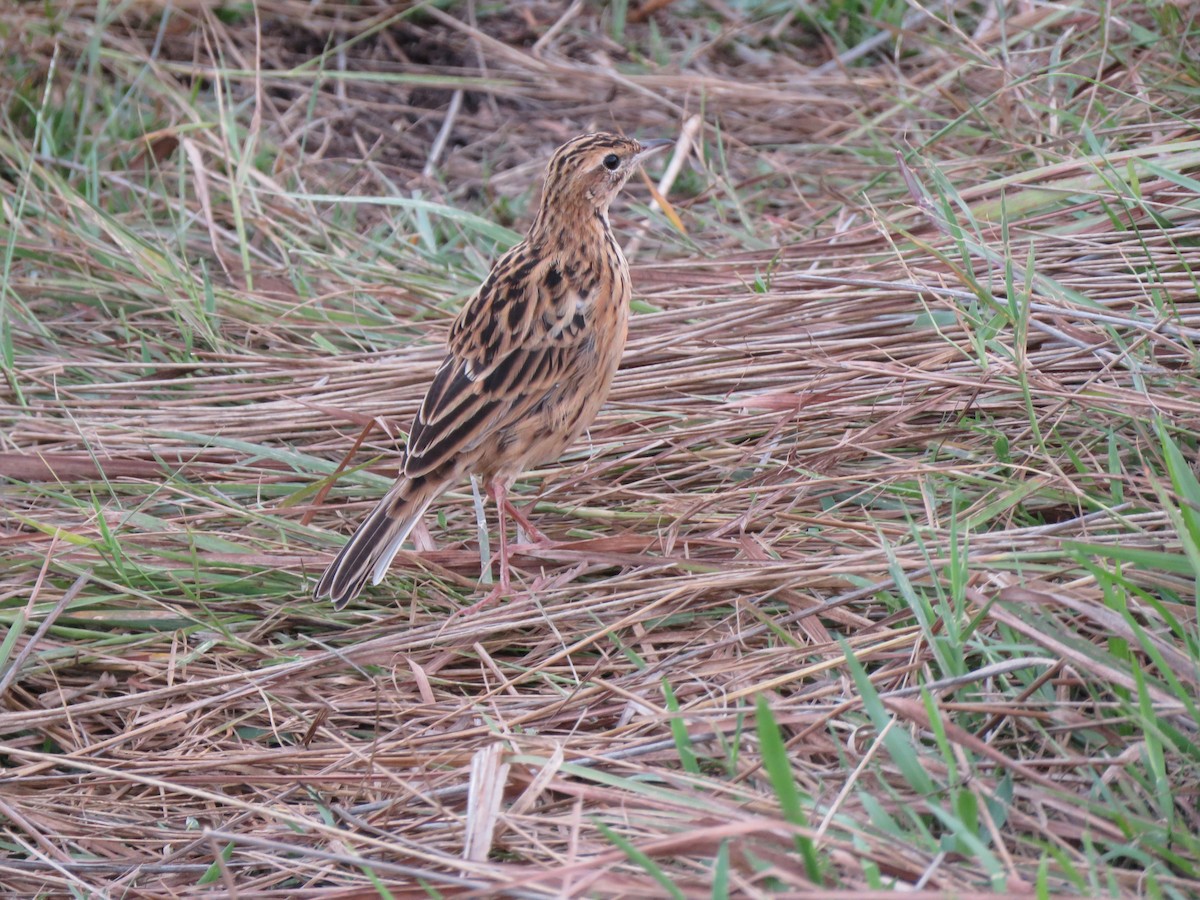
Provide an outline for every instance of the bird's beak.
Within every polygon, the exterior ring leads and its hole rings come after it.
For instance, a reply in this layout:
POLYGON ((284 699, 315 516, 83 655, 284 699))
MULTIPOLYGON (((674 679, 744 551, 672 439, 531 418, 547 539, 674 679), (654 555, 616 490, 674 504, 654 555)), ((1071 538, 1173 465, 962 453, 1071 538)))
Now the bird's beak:
POLYGON ((670 139, 656 139, 640 142, 641 149, 635 155, 633 161, 636 164, 641 162, 650 156, 665 148, 673 146, 676 142, 670 139))

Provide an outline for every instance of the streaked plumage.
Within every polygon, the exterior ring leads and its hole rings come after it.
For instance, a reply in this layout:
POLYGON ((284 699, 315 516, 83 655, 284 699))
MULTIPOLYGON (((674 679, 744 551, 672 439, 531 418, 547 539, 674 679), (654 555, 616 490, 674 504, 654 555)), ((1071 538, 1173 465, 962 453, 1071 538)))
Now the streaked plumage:
POLYGON ((607 395, 626 340, 631 286, 627 264, 609 226, 608 206, 643 158, 671 142, 639 142, 600 132, 575 138, 558 149, 550 161, 539 213, 526 239, 502 256, 451 327, 446 358, 437 371, 412 426, 400 477, 327 569, 316 588, 316 597, 330 596, 339 609, 360 592, 368 577, 378 584, 408 534, 434 499, 470 473, 485 478, 497 503, 500 526, 500 591, 508 588, 505 512, 507 488, 520 472, 557 458, 593 420, 607 395))

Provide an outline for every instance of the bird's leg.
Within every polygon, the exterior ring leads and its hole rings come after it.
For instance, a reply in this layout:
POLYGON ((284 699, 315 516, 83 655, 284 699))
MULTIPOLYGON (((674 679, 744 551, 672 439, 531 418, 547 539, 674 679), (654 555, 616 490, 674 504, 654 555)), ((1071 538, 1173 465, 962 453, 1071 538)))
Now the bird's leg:
MULTIPOLYGON (((472 614, 496 602, 501 598, 510 594, 510 578, 506 510, 512 508, 507 499, 507 486, 500 478, 494 478, 487 484, 487 490, 496 502, 497 509, 499 548, 498 554, 500 571, 499 581, 484 598, 469 606, 456 611, 445 624, 458 617, 472 614)), ((484 571, 490 576, 491 553, 481 552, 481 558, 484 560, 484 571)), ((484 536, 481 540, 481 551, 483 546, 484 536)), ((482 526, 486 531, 486 523, 482 526)))
POLYGON ((507 508, 507 512, 511 515, 526 538, 535 545, 544 547, 553 545, 557 543, 548 538, 538 529, 533 525, 523 511, 509 500, 506 493, 502 504, 507 508))

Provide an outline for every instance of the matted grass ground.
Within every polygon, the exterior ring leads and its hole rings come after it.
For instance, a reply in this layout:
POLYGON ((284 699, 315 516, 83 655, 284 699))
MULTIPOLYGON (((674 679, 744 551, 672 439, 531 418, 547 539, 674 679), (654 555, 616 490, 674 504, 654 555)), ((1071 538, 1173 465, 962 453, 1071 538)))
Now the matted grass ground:
POLYGON ((13 896, 400 896, 502 892, 514 896, 733 896, 1016 893, 1185 897, 1200 894, 1200 751, 1197 747, 1200 375, 1200 24, 1190 3, 939 4, 734 2, 472 4, 261 4, 19 4, 2 15, 0 345, 0 892, 13 896), (530 220, 544 163, 560 141, 593 127, 682 140, 660 211, 636 180, 613 213, 632 260, 637 299, 630 344, 610 401, 585 442, 517 487, 558 549, 518 554, 523 592, 468 619, 451 613, 479 597, 479 542, 468 486, 443 498, 387 580, 340 614, 309 596, 317 574, 392 478, 405 428, 439 359, 448 323, 497 255, 530 220))

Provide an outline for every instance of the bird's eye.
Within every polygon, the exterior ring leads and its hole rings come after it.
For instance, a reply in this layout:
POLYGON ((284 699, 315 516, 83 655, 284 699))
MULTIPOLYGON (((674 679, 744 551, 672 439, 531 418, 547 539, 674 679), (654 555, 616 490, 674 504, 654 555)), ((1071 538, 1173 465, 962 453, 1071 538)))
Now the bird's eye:
POLYGON ((608 171, 614 171, 620 166, 620 159, 618 155, 614 153, 610 153, 603 159, 602 164, 608 171))

